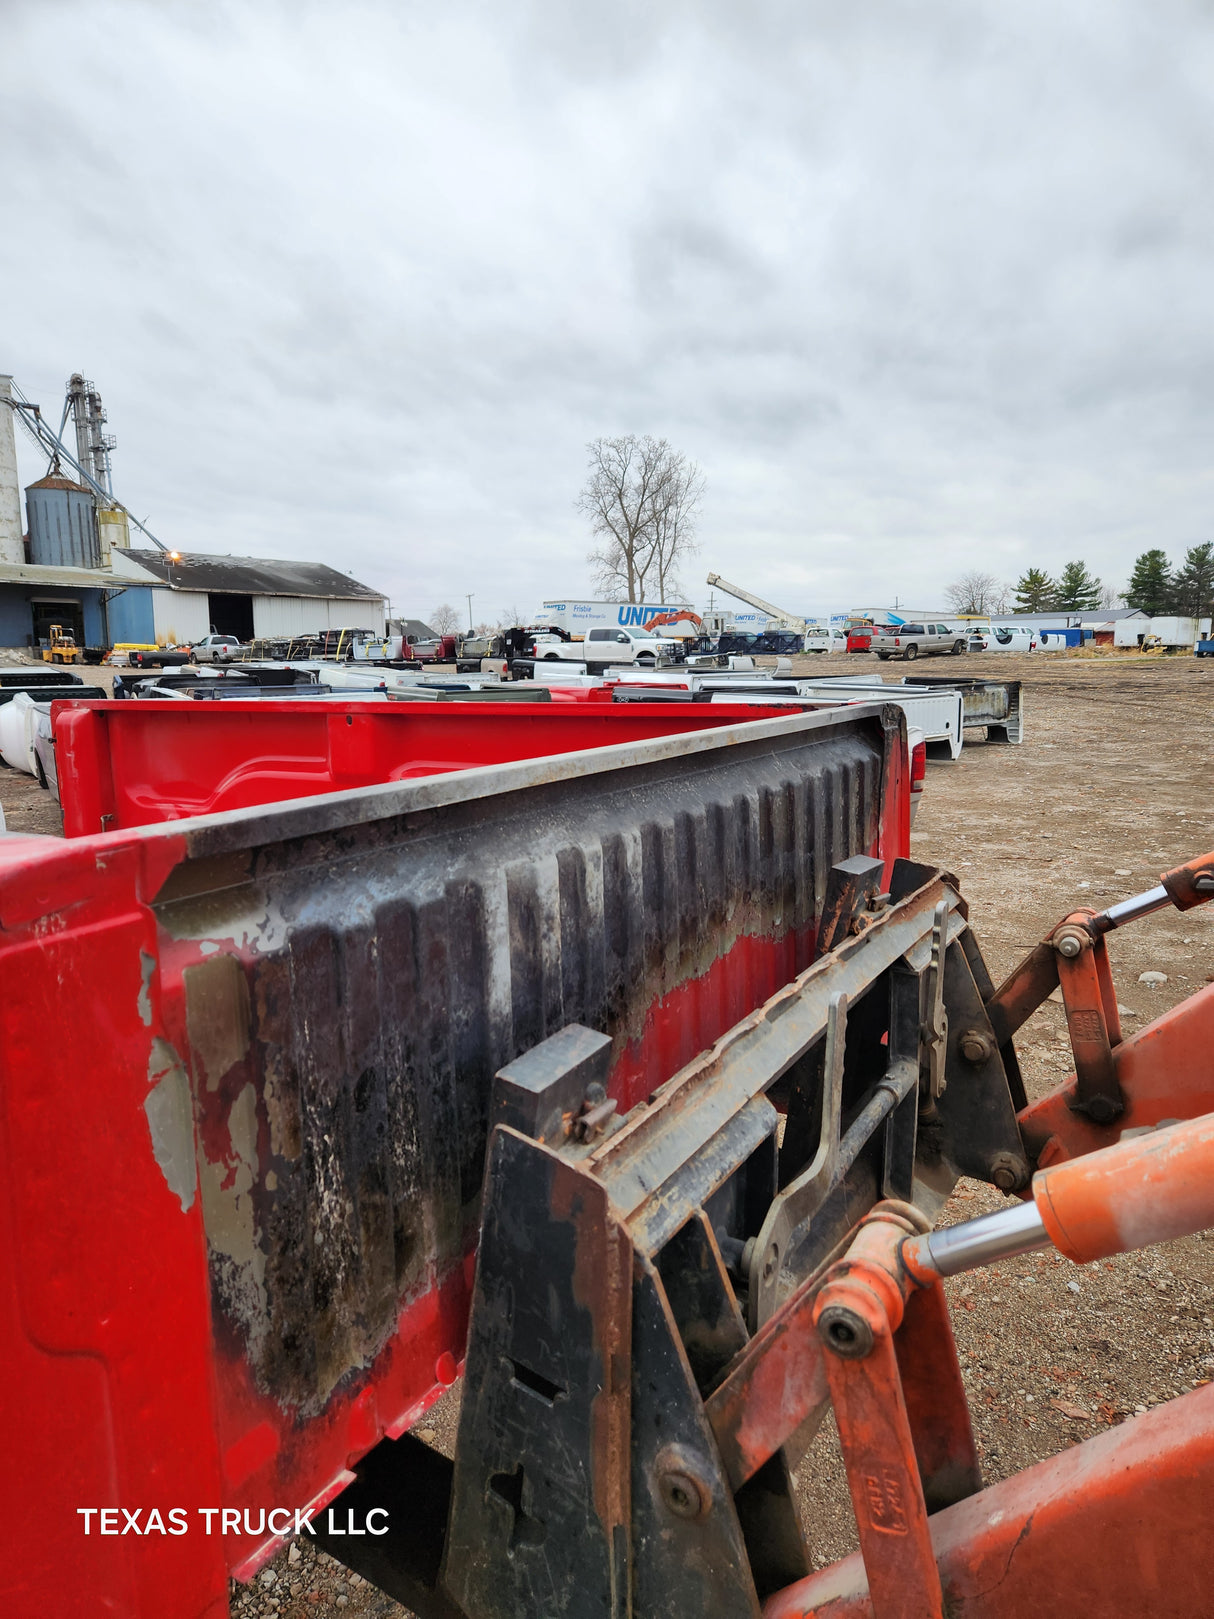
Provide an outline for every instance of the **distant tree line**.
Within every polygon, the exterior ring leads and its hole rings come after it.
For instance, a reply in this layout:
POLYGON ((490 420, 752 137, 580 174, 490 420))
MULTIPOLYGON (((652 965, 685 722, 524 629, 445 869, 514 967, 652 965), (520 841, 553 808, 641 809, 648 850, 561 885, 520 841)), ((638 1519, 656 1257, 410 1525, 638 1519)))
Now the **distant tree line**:
POLYGON ((1214 613, 1214 541, 1190 547, 1180 565, 1174 568, 1161 548, 1148 550, 1137 558, 1128 585, 1120 593, 1092 574, 1082 560, 1067 562, 1056 578, 1037 566, 1026 570, 1013 587, 1000 582, 997 576, 977 570, 966 573, 945 591, 946 599, 958 614, 987 614, 1061 612, 1080 613, 1113 606, 1118 600, 1151 616, 1174 614, 1199 618, 1214 613))
POLYGON ((1180 566, 1173 569, 1163 549, 1154 548, 1142 553, 1137 559, 1123 598, 1128 606, 1140 609, 1152 617, 1174 614, 1199 618, 1210 615, 1214 606, 1214 542, 1207 542, 1189 548, 1180 566))
POLYGON ((1028 569, 1014 587, 1001 582, 995 575, 976 570, 966 573, 945 591, 945 598, 958 614, 1003 615, 1012 612, 1081 611, 1100 606, 1108 593, 1100 580, 1091 574, 1082 560, 1066 564, 1056 580, 1037 568, 1028 569))
POLYGON ((1116 597, 1112 591, 1106 592, 1103 582, 1089 571, 1084 560, 1067 562, 1056 579, 1040 568, 1029 568, 1017 581, 1014 594, 1017 612, 1084 612, 1106 605, 1111 606, 1116 597))

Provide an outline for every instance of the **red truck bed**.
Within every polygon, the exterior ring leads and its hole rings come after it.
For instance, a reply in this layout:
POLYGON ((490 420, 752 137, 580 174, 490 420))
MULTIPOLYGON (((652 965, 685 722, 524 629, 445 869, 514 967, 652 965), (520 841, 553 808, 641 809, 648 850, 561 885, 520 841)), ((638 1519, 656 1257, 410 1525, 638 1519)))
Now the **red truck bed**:
POLYGON ((247 700, 208 704, 160 701, 60 702, 52 709, 65 836, 71 837, 460 770, 735 725, 787 710, 740 705, 597 704, 385 703, 380 701, 331 703, 247 700))
POLYGON ((905 855, 910 828, 901 713, 875 706, 760 720, 748 711, 527 715, 463 708, 285 713, 294 743, 251 783, 238 769, 266 709, 191 707, 129 703, 60 710, 61 733, 92 771, 87 817, 156 818, 170 786, 208 807, 327 780, 348 792, 89 836, 0 840, 0 1183, 0 1331, 6 1468, 0 1506, 13 1555, 0 1568, 0 1612, 9 1618, 219 1619, 231 1570, 248 1577, 293 1527, 292 1510, 329 1499, 382 1434, 399 1435, 455 1376, 462 1360, 492 1075, 516 1055, 575 1020, 613 1036, 611 1092, 626 1109, 809 963, 828 869, 857 852, 905 855), (186 1513, 187 1532, 101 1536, 88 1508, 186 1513), (408 777, 425 761, 442 776, 360 786, 385 761, 408 777), (207 1532, 201 1511, 240 1511, 240 1533, 207 1532), (515 749, 544 756, 449 773, 515 749), (651 740, 586 750, 587 739, 645 735, 651 740))

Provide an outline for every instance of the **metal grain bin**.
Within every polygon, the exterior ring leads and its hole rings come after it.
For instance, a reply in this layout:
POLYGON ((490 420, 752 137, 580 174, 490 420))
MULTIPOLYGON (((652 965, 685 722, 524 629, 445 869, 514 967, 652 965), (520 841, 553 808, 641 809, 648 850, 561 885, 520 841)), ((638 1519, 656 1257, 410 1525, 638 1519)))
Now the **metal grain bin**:
POLYGON ((40 565, 97 568, 101 561, 94 498, 88 489, 64 477, 50 475, 26 487, 31 562, 40 565))

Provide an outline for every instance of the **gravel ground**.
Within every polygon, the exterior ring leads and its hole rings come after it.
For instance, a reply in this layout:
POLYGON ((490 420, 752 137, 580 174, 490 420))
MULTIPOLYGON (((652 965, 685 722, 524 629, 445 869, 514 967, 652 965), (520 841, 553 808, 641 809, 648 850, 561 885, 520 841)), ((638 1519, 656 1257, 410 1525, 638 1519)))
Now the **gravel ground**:
MULTIPOLYGON (((967 744, 958 763, 933 763, 911 844, 916 858, 946 866, 960 876, 978 938, 996 983, 1069 909, 1088 904, 1098 908, 1154 885, 1161 871, 1214 847, 1214 801, 1209 790, 1214 743, 1214 670, 1207 659, 999 655, 998 668, 1025 682, 1027 741, 1017 748, 967 744)), ((946 1283, 986 1483, 1002 1478, 1214 1376, 1214 1233, 1081 1269, 1056 1256, 1027 1256, 946 1283)), ((1126 1033, 1131 1033, 1214 977, 1214 914, 1162 912, 1111 936, 1109 948, 1126 1033), (1137 982, 1142 971, 1163 971, 1168 982, 1152 988, 1137 982)), ((798 1487, 815 1562, 819 1566, 856 1549, 855 1530, 833 1423, 826 1423, 798 1471, 798 1487)), ((1015 1040, 1030 1101, 1061 1084, 1072 1070, 1062 1005, 1048 1001, 1015 1040)), ((942 1217, 942 1224, 967 1219, 1012 1202, 983 1183, 961 1181, 942 1217)), ((931 672, 989 673, 996 659, 979 656, 931 662, 931 672)))
MULTIPOLYGON (((1027 741, 1018 748, 968 744, 957 764, 933 761, 912 842, 915 857, 947 866, 960 876, 977 933, 996 982, 1064 913, 1081 904, 1104 905, 1153 885, 1161 871, 1214 846, 1214 809, 1209 786, 1214 743, 1214 663, 1189 657, 986 656, 929 660, 923 672, 1021 678, 1025 683, 1027 741)), ((1214 1235, 1207 1234, 1081 1270, 1052 1256, 1029 1256, 947 1283, 986 1481, 1004 1477, 1214 1376, 1214 1235)), ((1111 937, 1110 953, 1127 1031, 1140 1027, 1214 977, 1214 914, 1163 912, 1111 937), (1152 988, 1137 981, 1143 971, 1163 972, 1168 981, 1152 988)), ((376 1619, 408 1619, 406 1611, 303 1541, 284 1550, 251 1587, 232 1586, 232 1613, 239 1619, 275 1613, 289 1619, 330 1612, 376 1619)), ((798 1470, 798 1489, 816 1564, 854 1550, 855 1533, 833 1426, 828 1421, 798 1470)), ((1048 1002, 1016 1040, 1028 1093, 1034 1099, 1063 1081, 1071 1070, 1062 1007, 1048 1002)), ((11 830, 58 832, 56 808, 31 780, 0 770, 0 797, 11 830)), ((969 1218, 1008 1201, 984 1184, 961 1182, 942 1217, 947 1223, 969 1218)), ((458 1388, 422 1418, 421 1436, 449 1452, 458 1408, 458 1388)), ((802 660, 814 674, 877 671, 875 664, 836 657, 802 660)), ((914 672, 893 664, 882 671, 887 679, 914 672)))

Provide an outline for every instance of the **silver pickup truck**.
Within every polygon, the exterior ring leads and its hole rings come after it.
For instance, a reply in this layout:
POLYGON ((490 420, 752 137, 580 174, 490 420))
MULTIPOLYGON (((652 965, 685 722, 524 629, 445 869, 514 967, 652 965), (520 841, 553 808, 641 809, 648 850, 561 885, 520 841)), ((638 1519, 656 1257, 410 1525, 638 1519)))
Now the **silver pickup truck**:
POLYGON ((191 660, 196 663, 211 662, 226 662, 238 657, 242 650, 242 642, 235 636, 212 633, 191 646, 191 660))
POLYGON ((926 622, 895 625, 875 625, 872 634, 871 649, 882 662, 896 656, 911 661, 921 655, 940 654, 962 654, 967 650, 968 636, 942 622, 926 622))

